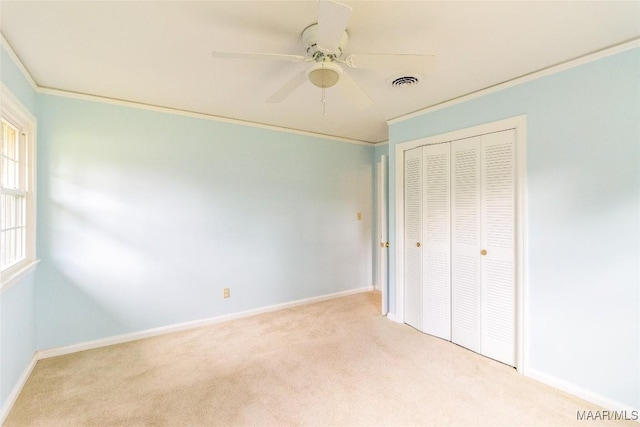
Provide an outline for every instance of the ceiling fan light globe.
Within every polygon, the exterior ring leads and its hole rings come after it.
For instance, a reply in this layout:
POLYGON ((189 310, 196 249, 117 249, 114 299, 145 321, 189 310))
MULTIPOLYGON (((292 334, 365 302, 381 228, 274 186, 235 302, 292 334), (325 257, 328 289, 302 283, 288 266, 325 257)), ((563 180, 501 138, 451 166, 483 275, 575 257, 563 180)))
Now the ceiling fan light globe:
POLYGON ((326 68, 321 68, 313 70, 309 73, 308 77, 312 84, 320 88, 329 88, 335 85, 338 81, 340 76, 338 72, 332 69, 326 68))

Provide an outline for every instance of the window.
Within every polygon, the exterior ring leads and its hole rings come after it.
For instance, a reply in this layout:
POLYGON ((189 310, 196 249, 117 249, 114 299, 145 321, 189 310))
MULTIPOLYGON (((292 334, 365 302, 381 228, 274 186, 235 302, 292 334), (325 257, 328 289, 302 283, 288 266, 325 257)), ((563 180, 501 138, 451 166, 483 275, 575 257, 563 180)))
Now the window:
POLYGON ((1 128, 0 163, 0 278, 3 289, 31 268, 35 263, 35 155, 35 120, 4 86, 2 88, 1 128))

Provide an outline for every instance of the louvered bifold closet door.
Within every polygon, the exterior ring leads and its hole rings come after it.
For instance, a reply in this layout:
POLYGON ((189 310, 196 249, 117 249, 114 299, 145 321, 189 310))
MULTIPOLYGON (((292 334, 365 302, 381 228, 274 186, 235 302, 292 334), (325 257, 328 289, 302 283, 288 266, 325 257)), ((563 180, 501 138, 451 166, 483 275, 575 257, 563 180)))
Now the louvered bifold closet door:
POLYGON ((481 304, 480 289, 481 201, 480 175, 481 169, 481 136, 451 142, 451 183, 452 213, 451 217, 452 237, 451 255, 452 271, 451 285, 452 307, 451 325, 453 342, 480 353, 481 334, 480 323, 481 304))
POLYGON ((405 263, 404 270, 405 277, 404 283, 405 322, 419 330, 422 330, 423 311, 422 303, 423 299, 423 280, 422 231, 422 211, 423 181, 422 148, 420 147, 405 152, 404 167, 404 240, 405 263))
POLYGON ((481 245, 487 254, 481 257, 482 309, 481 318, 482 354, 512 366, 515 365, 515 210, 515 130, 509 130, 482 136, 482 179, 482 220, 481 245))
POLYGON ((450 260, 450 143, 423 146, 423 173, 424 177, 423 202, 423 332, 449 340, 451 339, 450 260))

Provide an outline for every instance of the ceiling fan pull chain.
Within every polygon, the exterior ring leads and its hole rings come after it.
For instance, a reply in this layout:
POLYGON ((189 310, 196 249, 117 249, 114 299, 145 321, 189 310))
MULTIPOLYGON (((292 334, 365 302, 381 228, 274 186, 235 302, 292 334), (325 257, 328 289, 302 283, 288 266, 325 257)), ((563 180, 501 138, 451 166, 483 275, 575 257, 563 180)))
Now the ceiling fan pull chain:
POLYGON ((325 89, 323 86, 322 91, 322 97, 321 101, 323 106, 323 115, 326 116, 326 102, 325 93, 325 89))

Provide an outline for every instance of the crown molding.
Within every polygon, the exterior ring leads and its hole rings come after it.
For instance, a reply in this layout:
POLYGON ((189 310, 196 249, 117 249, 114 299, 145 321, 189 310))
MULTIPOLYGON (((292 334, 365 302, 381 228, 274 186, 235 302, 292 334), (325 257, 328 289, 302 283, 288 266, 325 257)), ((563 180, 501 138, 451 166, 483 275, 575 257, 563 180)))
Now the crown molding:
MULTIPOLYGON (((0 32, 0 42, 9 54, 33 89, 38 93, 110 104, 171 114, 197 118, 270 130, 349 143, 358 145, 375 146, 388 144, 388 141, 374 142, 354 139, 319 133, 249 121, 148 104, 56 89, 39 86, 33 78, 4 36, 0 32)), ((428 113, 442 109, 521 84, 569 69, 631 49, 640 47, 640 37, 567 61, 492 86, 403 115, 387 120, 387 126, 428 113)))
POLYGON ((25 78, 28 82, 32 89, 37 92, 39 89, 39 87, 21 60, 15 52, 2 33, 0 33, 0 43, 5 49, 14 62, 20 70, 25 78))
POLYGON ((236 119, 179 109, 118 99, 56 89, 44 87, 38 87, 38 93, 75 99, 121 106, 163 113, 202 119, 263 129, 300 135, 309 137, 313 137, 359 145, 373 146, 373 143, 366 141, 307 131, 255 122, 236 119))
POLYGON ((432 112, 446 108, 515 86, 534 80, 557 73, 591 62, 610 56, 629 50, 640 47, 640 38, 635 38, 610 47, 606 48, 539 70, 515 78, 459 97, 438 103, 422 109, 394 118, 387 120, 387 124, 391 125, 432 112))
POLYGON ((342 142, 359 145, 372 146, 376 143, 368 141, 360 140, 313 132, 243 120, 178 109, 100 96, 74 92, 50 88, 38 85, 2 33, 0 33, 0 43, 5 49, 11 58, 18 67, 33 90, 37 93, 110 104, 170 114, 190 117, 269 130, 294 134, 303 136, 320 138, 333 141, 342 142))

